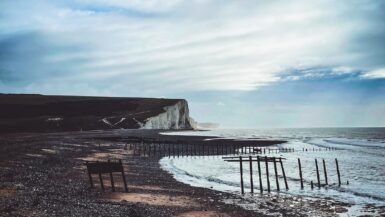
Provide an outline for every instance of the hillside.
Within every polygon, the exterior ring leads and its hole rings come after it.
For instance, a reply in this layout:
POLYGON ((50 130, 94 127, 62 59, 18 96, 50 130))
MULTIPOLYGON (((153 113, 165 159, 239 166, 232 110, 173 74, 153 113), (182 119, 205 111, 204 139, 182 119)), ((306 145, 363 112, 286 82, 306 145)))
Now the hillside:
POLYGON ((88 130, 109 129, 135 129, 139 128, 152 129, 192 129, 187 101, 182 99, 139 98, 109 97, 62 96, 54 96, 30 94, 0 94, 0 133, 23 132, 47 132, 70 131, 88 130))

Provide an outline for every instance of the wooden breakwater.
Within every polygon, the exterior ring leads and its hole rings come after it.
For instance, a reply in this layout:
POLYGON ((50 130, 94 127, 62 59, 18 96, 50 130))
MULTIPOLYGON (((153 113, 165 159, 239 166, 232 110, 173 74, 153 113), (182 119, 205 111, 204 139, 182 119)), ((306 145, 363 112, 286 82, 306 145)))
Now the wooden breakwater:
POLYGON ((233 155, 248 155, 269 154, 280 153, 303 152, 313 152, 330 151, 341 150, 336 148, 305 148, 300 149, 290 148, 283 148, 261 147, 261 144, 256 143, 251 145, 249 144, 239 144, 239 141, 235 144, 207 143, 199 143, 197 144, 172 142, 165 142, 157 141, 159 142, 133 143, 126 143, 124 147, 128 150, 132 150, 134 156, 149 157, 174 157, 197 156, 210 156, 233 155))
MULTIPOLYGON (((264 190, 267 190, 267 192, 271 192, 272 189, 271 184, 271 179, 269 171, 269 165, 274 167, 274 178, 277 191, 280 191, 280 177, 283 178, 286 190, 289 190, 289 188, 285 171, 283 161, 287 159, 280 157, 256 156, 226 156, 221 158, 228 162, 238 162, 239 164, 241 193, 244 194, 245 192, 244 181, 244 162, 249 163, 250 185, 251 193, 254 193, 254 182, 253 175, 254 177, 253 163, 257 163, 257 170, 256 174, 258 174, 259 186, 260 193, 263 193, 264 190), (265 167, 265 173, 266 183, 267 185, 265 189, 263 186, 262 177, 263 171, 263 164, 265 167), (279 175, 277 164, 279 164, 281 169, 281 175, 279 175)), ((315 158, 315 165, 317 185, 318 189, 325 187, 329 185, 326 164, 324 159, 322 160, 323 164, 323 168, 324 176, 325 183, 321 183, 320 178, 320 170, 318 166, 318 162, 315 158)), ((304 181, 302 171, 302 167, 300 158, 298 158, 299 181, 300 183, 301 189, 304 189, 304 181)), ((341 178, 338 161, 339 160, 335 159, 336 170, 338 181, 338 186, 341 186, 341 178)), ((314 183, 312 179, 310 182, 310 188, 314 190, 314 183)), ((349 184, 348 180, 346 184, 349 184)))

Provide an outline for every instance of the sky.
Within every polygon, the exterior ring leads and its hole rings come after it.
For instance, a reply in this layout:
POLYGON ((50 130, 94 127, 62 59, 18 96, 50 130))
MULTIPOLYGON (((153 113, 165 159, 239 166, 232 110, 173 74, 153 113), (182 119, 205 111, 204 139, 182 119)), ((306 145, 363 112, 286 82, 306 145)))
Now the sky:
POLYGON ((43 0, 26 1, 14 0, 0 0, 0 93, 30 93, 70 95, 181 98, 188 99, 191 116, 199 122, 217 123, 223 128, 316 127, 385 127, 385 1, 365 0, 318 1, 298 0, 294 1, 228 0, 166 0, 59 0, 55 1, 43 0))

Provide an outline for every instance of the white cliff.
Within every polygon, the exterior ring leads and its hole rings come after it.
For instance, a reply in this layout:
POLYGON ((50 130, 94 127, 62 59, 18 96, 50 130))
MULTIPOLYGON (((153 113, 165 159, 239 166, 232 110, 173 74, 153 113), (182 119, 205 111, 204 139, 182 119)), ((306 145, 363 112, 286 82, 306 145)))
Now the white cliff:
POLYGON ((156 116, 147 119, 141 129, 190 129, 195 128, 195 121, 189 117, 189 111, 188 104, 186 100, 179 100, 175 105, 169 106, 164 107, 164 112, 156 116))

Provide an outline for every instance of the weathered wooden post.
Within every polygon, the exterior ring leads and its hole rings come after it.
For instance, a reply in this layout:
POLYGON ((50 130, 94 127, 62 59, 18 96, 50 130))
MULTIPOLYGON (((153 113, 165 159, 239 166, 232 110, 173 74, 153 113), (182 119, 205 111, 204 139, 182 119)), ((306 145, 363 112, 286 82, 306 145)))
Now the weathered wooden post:
POLYGON ((338 180, 338 185, 341 186, 341 182, 340 175, 339 167, 337 158, 335 159, 337 172, 338 180))
POLYGON ((243 179, 243 169, 242 156, 239 157, 240 163, 240 171, 241 185, 241 194, 244 194, 244 190, 243 179))
POLYGON ((303 183, 302 171, 300 158, 298 158, 299 173, 301 185, 301 189, 303 189, 304 188, 303 183))
POLYGON ((251 193, 254 193, 253 176, 253 174, 252 169, 253 171, 252 164, 252 158, 253 157, 249 156, 249 160, 250 172, 250 181, 251 189, 251 193))
POLYGON ((259 180, 260 188, 260 192, 263 193, 262 177, 261 170, 260 162, 260 158, 258 155, 257 158, 258 168, 259 180))
POLYGON ((328 185, 328 181, 327 172, 325 160, 323 158, 323 164, 324 174, 325 180, 325 184, 328 185))
POLYGON ((168 155, 169 159, 171 155, 171 150, 170 143, 168 143, 168 155))
POLYGON ((311 181, 311 188, 313 191, 314 188, 313 181, 311 181))
POLYGON ((320 178, 318 164, 317 159, 315 159, 316 171, 317 176, 318 188, 320 188, 321 187, 320 182, 320 178))
MULTIPOLYGON (((104 190, 103 178, 102 180, 101 170, 101 166, 99 165, 98 165, 99 173, 98 173, 100 181, 101 187, 104 193, 105 188, 104 190)), ((97 164, 99 164, 99 161, 97 161, 97 164)))
POLYGON ((268 164, 268 160, 267 156, 265 156, 265 160, 266 174, 267 179, 268 191, 270 194, 270 186, 269 173, 268 164))
MULTIPOLYGON (((91 172, 92 171, 88 170, 88 174, 90 182, 91 188, 94 188, 93 180, 92 179, 91 172)), ((86 165, 90 162, 86 161, 86 165)))
POLYGON ((284 166, 283 165, 282 158, 279 158, 282 172, 284 178, 286 190, 288 190, 289 189, 286 176, 285 173, 284 166))
POLYGON ((174 158, 176 156, 175 149, 175 143, 172 143, 172 154, 174 158))
POLYGON ((128 190, 126 181, 124 172, 124 168, 121 160, 119 158, 119 162, 121 166, 122 170, 121 172, 124 184, 125 190, 127 193, 128 191, 128 190))
MULTIPOLYGON (((181 151, 181 145, 179 142, 177 145, 177 153, 178 159, 182 153, 180 153, 184 150, 182 149, 181 151)), ((183 149, 183 146, 182 147, 183 149)))
POLYGON ((155 157, 157 153, 157 144, 156 143, 152 144, 154 145, 154 155, 153 156, 155 157))
POLYGON ((280 189, 278 175, 276 163, 276 158, 274 157, 272 158, 274 162, 274 165, 275 177, 276 183, 277 191, 280 191, 280 189))
MULTIPOLYGON (((110 175, 110 179, 111 183, 112 191, 115 192, 115 188, 114 183, 112 172, 110 172, 109 175, 110 175)), ((110 163, 110 160, 108 160, 108 163, 110 163)))

